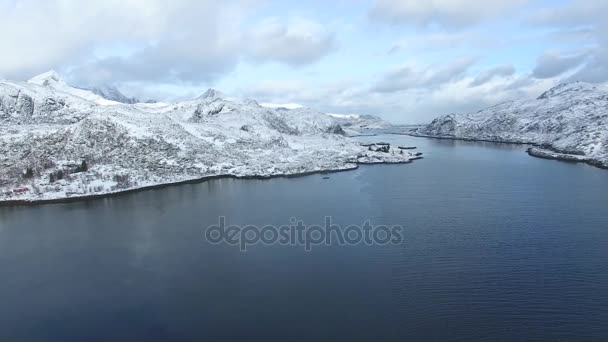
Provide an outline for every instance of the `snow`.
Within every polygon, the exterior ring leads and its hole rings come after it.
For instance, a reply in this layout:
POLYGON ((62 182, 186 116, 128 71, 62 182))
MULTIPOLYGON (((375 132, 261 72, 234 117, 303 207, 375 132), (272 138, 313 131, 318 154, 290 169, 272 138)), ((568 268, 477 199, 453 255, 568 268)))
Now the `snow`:
POLYGON ((371 151, 344 135, 338 121, 330 116, 308 108, 290 110, 266 108, 251 100, 232 97, 212 89, 196 100, 170 104, 107 104, 91 92, 69 86, 57 73, 52 72, 33 78, 29 83, 0 81, 0 202, 50 200, 108 194, 154 186, 221 176, 244 177, 264 177, 301 174, 320 171, 352 169, 363 163, 408 163, 417 158, 409 153, 371 151), (83 159, 89 164, 87 172, 75 172, 83 159), (27 168, 33 169, 33 178, 23 178, 27 168), (65 173, 62 180, 54 176, 59 172, 65 173))
POLYGON ((222 99, 235 102, 241 100, 237 98, 227 95, 222 92, 211 88, 207 90, 207 91, 197 98, 197 100, 201 100, 212 101, 219 99, 222 99))
POLYGON ((76 88, 69 85, 67 83, 56 71, 52 70, 29 79, 28 83, 37 85, 59 91, 93 102, 98 105, 105 106, 111 106, 120 104, 120 102, 107 99, 89 90, 76 88))
POLYGON ((272 103, 261 103, 260 105, 263 107, 268 108, 279 109, 277 108, 292 109, 296 109, 303 108, 304 106, 299 104, 293 103, 286 103, 282 104, 272 103))
POLYGON ((332 113, 328 113, 326 114, 335 118, 342 119, 346 119, 355 120, 360 118, 361 116, 357 114, 340 114, 332 113))
MULTIPOLYGON (((361 135, 366 133, 366 131, 373 130, 380 130, 392 128, 393 126, 389 123, 377 117, 371 115, 349 114, 327 113, 323 113, 335 119, 337 124, 341 125, 346 134, 353 136, 361 135)), ((267 108, 282 110, 298 110, 302 111, 311 109, 296 103, 286 103, 282 104, 278 103, 262 103, 261 106, 267 108)))
POLYGON ((350 135, 354 135, 363 134, 367 131, 372 130, 379 130, 388 129, 393 126, 380 118, 370 115, 348 114, 342 114, 330 113, 328 115, 334 118, 350 135))
POLYGON ((170 103, 159 102, 155 102, 153 103, 136 103, 137 107, 142 108, 160 108, 167 107, 171 105, 170 103))
POLYGON ((531 151, 532 155, 546 157, 552 156, 557 159, 563 159, 585 161, 601 167, 608 167, 608 94, 605 90, 586 83, 576 82, 558 85, 544 93, 536 99, 511 101, 473 113, 465 114, 451 114, 436 119, 429 125, 417 130, 414 134, 446 138, 495 141, 533 144, 538 146, 531 151))
POLYGON ((62 84, 60 85, 67 86, 67 84, 59 74, 54 70, 51 70, 36 76, 30 79, 28 82, 33 84, 42 85, 47 85, 44 83, 51 82, 52 82, 57 85, 62 84))
POLYGON ((68 93, 75 96, 94 102, 99 105, 108 106, 118 105, 122 103, 127 104, 134 104, 140 102, 134 98, 129 98, 120 92, 116 87, 108 85, 102 85, 89 88, 78 88, 70 86, 56 71, 49 71, 34 77, 28 81, 28 83, 51 88, 68 93))
POLYGON ((126 96, 115 87, 110 85, 102 85, 93 87, 83 90, 88 90, 97 95, 98 95, 107 100, 114 102, 129 104, 134 104, 139 102, 139 100, 135 98, 130 98, 126 96))

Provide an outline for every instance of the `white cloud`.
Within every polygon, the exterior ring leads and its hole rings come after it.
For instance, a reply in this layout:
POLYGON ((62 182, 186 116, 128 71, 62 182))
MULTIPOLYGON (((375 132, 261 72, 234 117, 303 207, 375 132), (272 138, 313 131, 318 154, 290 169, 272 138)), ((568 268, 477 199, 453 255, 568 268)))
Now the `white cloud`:
POLYGON ((540 79, 544 79, 559 76, 579 66, 584 63, 587 56, 586 54, 564 55, 558 51, 547 51, 538 59, 537 64, 533 71, 533 76, 540 79))
POLYGON ((567 26, 572 26, 594 24, 604 20, 606 11, 608 11, 608 3, 604 0, 571 0, 563 5, 554 7, 546 7, 535 12, 530 15, 530 22, 540 25, 547 25, 560 27, 567 26))
POLYGON ((465 57, 447 64, 419 66, 405 65, 389 70, 373 88, 374 92, 387 93, 396 92, 409 89, 428 88, 435 88, 452 81, 462 78, 470 67, 475 63, 477 59, 472 57, 465 57))
POLYGON ((497 66, 489 69, 482 72, 471 82, 471 86, 476 87, 487 83, 495 78, 511 76, 515 73, 515 68, 511 65, 500 65, 502 66, 497 66))
POLYGON ((596 83, 608 82, 608 23, 605 18, 608 8, 608 2, 604 0, 573 0, 561 6, 543 9, 530 15, 530 22, 540 26, 558 29, 557 34, 552 35, 560 40, 566 38, 573 42, 577 41, 589 47, 588 52, 571 56, 553 55, 546 55, 540 56, 535 75, 542 78, 560 75, 569 70, 579 67, 573 74, 568 76, 564 81, 582 81, 596 83), (593 45, 589 46, 590 41, 593 45))
POLYGON ((496 0, 492 1, 482 0, 428 0, 424 1, 412 0, 376 0, 370 12, 370 17, 374 20, 398 24, 425 26, 436 24, 443 27, 461 27, 473 25, 490 18, 503 14, 507 11, 528 2, 524 0, 496 0))
POLYGON ((267 79, 256 83, 246 85, 239 91, 245 96, 257 99, 260 101, 270 103, 298 103, 310 107, 320 109, 335 105, 344 106, 350 97, 364 95, 367 90, 361 89, 359 84, 351 80, 339 80, 318 84, 314 84, 300 80, 277 80, 267 79))
POLYGON ((501 42, 494 37, 487 36, 477 31, 465 30, 457 31, 424 33, 420 32, 404 37, 394 44, 388 53, 402 52, 411 53, 415 53, 433 51, 445 51, 460 48, 476 48, 487 49, 495 46, 501 42))
POLYGON ((110 0, 101 2, 58 0, 54 1, 25 0, 16 2, 10 9, 0 12, 0 30, 3 34, 2 44, 3 50, 12 52, 0 54, 0 73, 9 76, 21 77, 59 65, 70 59, 74 59, 91 50, 98 44, 106 43, 120 37, 132 40, 145 40, 153 38, 158 28, 167 24, 163 22, 159 1, 110 0))
POLYGON ((191 83, 211 81, 233 70, 243 58, 266 62, 273 61, 294 65, 302 65, 315 62, 329 52, 335 43, 333 35, 320 24, 301 18, 294 18, 286 23, 273 19, 260 21, 255 16, 259 0, 114 0, 92 1, 70 0, 22 0, 8 6, 4 3, 0 15, 0 32, 4 32, 1 49, 12 52, 0 54, 0 74, 6 77, 22 79, 51 68, 67 69, 79 83, 150 81, 171 83, 182 82, 191 83), (103 47, 106 52, 121 44, 129 46, 131 51, 94 56, 94 52, 103 47))
POLYGON ((251 56, 255 59, 261 61, 278 61, 289 65, 298 66, 308 64, 317 61, 328 53, 334 48, 336 43, 333 34, 327 32, 323 26, 316 22, 298 17, 294 17, 286 24, 277 18, 268 18, 254 28, 248 39, 251 56))
POLYGON ((469 75, 462 75, 452 80, 436 84, 432 87, 420 88, 408 88, 395 92, 373 92, 366 83, 347 80, 321 84, 292 80, 267 80, 245 87, 243 95, 275 103, 296 103, 331 113, 351 113, 377 115, 396 123, 426 123, 438 116, 455 112, 467 112, 476 111, 498 103, 521 98, 534 98, 554 85, 552 80, 537 80, 524 76, 513 75, 504 77, 495 77, 476 87, 471 87, 471 83, 479 76, 469 75))

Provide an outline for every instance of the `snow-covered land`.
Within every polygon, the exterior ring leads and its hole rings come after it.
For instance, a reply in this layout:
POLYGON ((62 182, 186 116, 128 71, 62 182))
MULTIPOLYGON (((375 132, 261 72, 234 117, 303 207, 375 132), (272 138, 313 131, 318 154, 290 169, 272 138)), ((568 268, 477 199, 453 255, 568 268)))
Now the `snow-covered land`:
POLYGON ((128 104, 133 104, 141 102, 136 98, 130 98, 125 95, 121 92, 116 87, 108 85, 100 85, 102 86, 97 86, 86 89, 108 100, 128 104))
POLYGON ((385 121, 378 117, 370 115, 348 114, 334 114, 330 113, 329 115, 336 119, 341 126, 351 135, 364 134, 370 130, 379 130, 392 128, 393 126, 389 123, 385 121))
POLYGON ((496 141, 501 142, 526 143, 537 145, 529 150, 530 154, 538 157, 586 162, 601 167, 608 167, 608 93, 590 84, 577 82, 559 85, 549 90, 536 99, 511 101, 472 114, 452 114, 435 119, 431 124, 415 131, 414 134, 444 138, 496 141))
POLYGON ((362 163, 407 163, 417 158, 410 153, 401 154, 398 150, 380 151, 372 150, 345 136, 339 122, 330 116, 307 108, 288 110, 265 108, 253 100, 233 98, 211 89, 195 100, 172 104, 127 104, 108 100, 90 91, 71 87, 56 72, 49 72, 25 82, 0 81, 0 204, 24 201, 41 201, 102 195, 148 187, 222 176, 245 177, 266 177, 351 169, 362 163))
MULTIPOLYGON (((393 128, 393 125, 385 121, 378 117, 370 115, 349 114, 321 113, 331 117, 335 123, 339 124, 347 135, 352 136, 365 135, 371 130, 379 130, 393 128)), ((293 103, 280 104, 272 103, 262 103, 261 106, 267 108, 275 109, 281 111, 292 111, 295 113, 300 113, 304 111, 315 111, 299 104, 293 103)))

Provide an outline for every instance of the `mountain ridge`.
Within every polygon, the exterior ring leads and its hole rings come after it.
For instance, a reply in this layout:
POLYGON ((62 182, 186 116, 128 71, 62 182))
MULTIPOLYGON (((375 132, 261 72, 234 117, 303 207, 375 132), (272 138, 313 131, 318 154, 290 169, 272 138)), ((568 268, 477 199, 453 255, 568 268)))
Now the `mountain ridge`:
POLYGON ((373 151, 346 137, 338 123, 326 114, 309 109, 282 111, 262 107, 254 100, 225 99, 216 93, 205 98, 169 104, 125 104, 100 98, 92 92, 70 87, 52 72, 31 82, 0 81, 0 203, 57 200, 105 195, 119 192, 221 176, 248 177, 267 177, 356 168, 358 164, 381 163, 408 163, 417 158, 411 154, 402 154, 397 151, 373 151), (80 167, 86 161, 87 168, 80 167))
POLYGON ((100 86, 95 86, 87 88, 82 89, 88 90, 108 100, 109 100, 126 104, 131 104, 140 103, 141 101, 134 97, 128 97, 121 92, 117 87, 110 85, 98 85, 100 86))
POLYGON ((412 134, 443 138, 520 143, 538 145, 530 150, 530 154, 545 158, 573 160, 586 162, 604 168, 608 167, 608 92, 590 84, 578 82, 560 84, 550 89, 535 99, 509 101, 474 113, 462 114, 451 114, 439 117, 426 126, 417 130, 412 134))

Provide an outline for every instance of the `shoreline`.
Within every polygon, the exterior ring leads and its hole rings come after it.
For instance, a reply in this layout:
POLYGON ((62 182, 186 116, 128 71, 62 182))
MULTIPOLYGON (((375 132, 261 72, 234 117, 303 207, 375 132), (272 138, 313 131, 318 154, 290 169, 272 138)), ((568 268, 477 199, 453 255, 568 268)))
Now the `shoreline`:
POLYGON ((565 154, 555 150, 535 146, 527 149, 526 151, 528 155, 537 158, 549 160, 556 160, 564 162, 575 163, 582 163, 602 169, 608 170, 608 165, 596 160, 587 158, 584 156, 568 154, 565 154))
POLYGON ((406 135, 414 137, 418 137, 435 139, 444 140, 467 141, 472 142, 485 142, 502 144, 523 145, 527 145, 538 146, 538 144, 531 142, 523 142, 509 141, 501 140, 481 139, 465 138, 461 138, 445 136, 436 136, 419 134, 411 133, 402 133, 404 134, 394 133, 397 135, 406 135))
POLYGON ((525 142, 520 142, 497 140, 482 139, 462 138, 443 136, 436 136, 411 133, 403 133, 403 135, 408 135, 414 137, 418 137, 435 139, 477 142, 485 142, 502 144, 523 145, 529 145, 533 147, 526 149, 526 153, 530 156, 537 158, 549 160, 554 160, 571 163, 582 163, 605 170, 608 170, 608 165, 594 159, 587 158, 583 156, 562 153, 556 150, 543 147, 539 143, 525 142))
POLYGON ((265 176, 240 176, 229 174, 205 176, 181 181, 164 183, 145 186, 100 194, 51 199, 29 200, 23 200, 25 199, 0 201, 0 207, 26 207, 53 204, 61 204, 79 202, 84 202, 106 198, 116 197, 129 194, 146 191, 163 189, 164 188, 188 184, 198 184, 213 180, 224 179, 251 180, 269 180, 277 178, 296 178, 322 174, 327 174, 354 171, 360 168, 361 165, 379 165, 384 164, 388 165, 405 164, 410 164, 415 160, 419 160, 423 157, 416 157, 407 161, 389 162, 351 163, 352 167, 347 166, 346 168, 311 171, 289 174, 280 174, 265 176))

